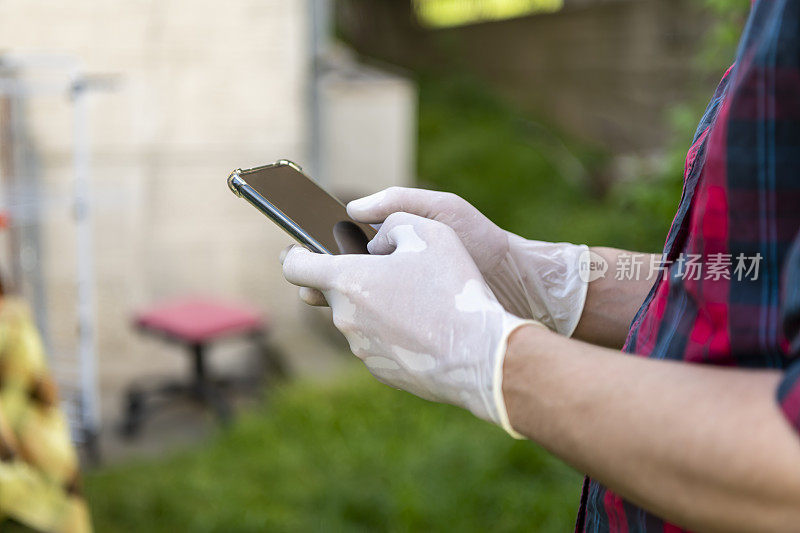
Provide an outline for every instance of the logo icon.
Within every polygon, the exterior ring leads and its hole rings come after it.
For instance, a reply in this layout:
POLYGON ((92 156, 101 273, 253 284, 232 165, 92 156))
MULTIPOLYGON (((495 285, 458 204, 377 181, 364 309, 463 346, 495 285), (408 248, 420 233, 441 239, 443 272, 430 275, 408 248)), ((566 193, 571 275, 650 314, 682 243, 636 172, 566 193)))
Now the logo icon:
POLYGON ((585 282, 591 282, 605 277, 605 275, 609 267, 608 262, 600 255, 590 250, 585 250, 579 257, 579 275, 581 280, 585 282))

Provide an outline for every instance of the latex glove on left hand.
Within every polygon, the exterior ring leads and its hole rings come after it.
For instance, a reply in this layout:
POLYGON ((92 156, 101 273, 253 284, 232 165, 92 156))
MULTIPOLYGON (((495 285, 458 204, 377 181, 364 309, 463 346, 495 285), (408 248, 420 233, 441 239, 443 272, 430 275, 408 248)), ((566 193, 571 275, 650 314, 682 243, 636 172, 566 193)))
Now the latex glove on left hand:
MULTIPOLYGON (((349 215, 355 220, 366 223, 381 223, 390 213, 407 212, 444 223, 452 228, 461 240, 498 300, 506 310, 520 317, 533 319, 566 336, 571 336, 581 318, 588 286, 580 273, 589 251, 587 246, 568 243, 557 243, 529 240, 501 229, 467 201, 455 194, 414 188, 392 187, 366 197, 350 202, 347 207, 349 215)), ((321 304, 322 296, 305 290, 300 297, 312 304, 321 304)))
POLYGON ((502 371, 508 337, 520 325, 537 322, 523 320, 505 311, 487 286, 474 262, 453 230, 444 224, 405 213, 394 213, 387 218, 377 235, 367 246, 371 255, 345 255, 335 256, 313 253, 297 245, 286 254, 283 264, 284 277, 292 284, 321 290, 331 307, 334 324, 346 337, 354 354, 359 357, 378 380, 426 399, 464 407, 480 418, 498 424, 514 436, 519 437, 510 426, 502 392, 502 371))

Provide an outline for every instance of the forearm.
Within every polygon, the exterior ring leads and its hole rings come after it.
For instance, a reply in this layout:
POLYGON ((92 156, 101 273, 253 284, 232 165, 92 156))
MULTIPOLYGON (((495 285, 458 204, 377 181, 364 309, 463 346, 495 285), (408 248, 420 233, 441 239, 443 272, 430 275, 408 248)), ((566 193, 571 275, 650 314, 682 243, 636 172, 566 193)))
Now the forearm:
POLYGON ((536 327, 523 327, 511 337, 505 363, 503 389, 511 423, 519 431, 632 502, 682 526, 700 530, 790 530, 800 523, 800 441, 781 415, 774 401, 774 391, 780 375, 776 372, 723 369, 645 359, 569 340, 536 327))
POLYGON ((636 254, 642 259, 641 274, 630 279, 620 280, 616 278, 618 259, 621 254, 632 254, 632 252, 609 248, 595 247, 590 251, 602 258, 608 266, 605 276, 589 283, 585 302, 580 320, 572 336, 576 338, 593 344, 614 348, 621 347, 627 335, 633 317, 645 299, 654 282, 656 273, 650 272, 651 254, 636 254))

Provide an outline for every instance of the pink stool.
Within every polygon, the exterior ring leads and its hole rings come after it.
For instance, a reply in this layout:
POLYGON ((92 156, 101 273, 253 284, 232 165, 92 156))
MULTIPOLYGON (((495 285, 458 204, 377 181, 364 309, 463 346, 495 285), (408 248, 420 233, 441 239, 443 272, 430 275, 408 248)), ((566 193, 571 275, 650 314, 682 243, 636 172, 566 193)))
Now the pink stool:
POLYGON ((264 349, 264 354, 271 369, 282 374, 283 366, 277 353, 267 347, 262 341, 268 329, 266 320, 257 313, 245 307, 200 299, 181 299, 163 303, 144 310, 135 316, 134 323, 139 331, 159 337, 187 348, 187 352, 192 358, 192 381, 182 383, 171 381, 147 393, 141 387, 133 386, 128 390, 125 421, 122 430, 125 435, 132 436, 137 434, 145 415, 147 396, 157 395, 169 399, 179 396, 188 396, 212 408, 220 422, 227 423, 231 418, 233 412, 221 393, 225 383, 220 380, 212 380, 208 375, 205 357, 210 346, 217 341, 236 337, 247 337, 264 349))

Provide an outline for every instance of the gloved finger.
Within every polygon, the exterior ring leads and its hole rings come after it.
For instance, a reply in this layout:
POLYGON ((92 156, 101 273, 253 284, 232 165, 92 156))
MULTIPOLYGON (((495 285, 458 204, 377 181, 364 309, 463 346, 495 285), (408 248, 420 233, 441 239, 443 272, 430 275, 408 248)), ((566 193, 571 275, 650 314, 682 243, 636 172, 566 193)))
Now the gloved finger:
POLYGON ((323 294, 319 290, 306 287, 300 287, 299 292, 299 296, 302 301, 311 306, 324 307, 329 305, 323 294))
POLYGON ((397 212, 405 212, 418 215, 427 218, 434 218, 441 209, 441 203, 451 194, 441 192, 422 189, 398 187, 392 187, 363 198, 351 201, 347 206, 349 216, 358 221, 371 224, 383 222, 390 214, 397 212))
POLYGON ((293 247, 298 246, 297 244, 292 244, 282 249, 279 255, 279 261, 282 266, 288 253, 293 247))
POLYGON ((395 252, 419 252, 427 248, 426 236, 439 227, 444 227, 441 223, 408 213, 393 213, 386 220, 377 234, 368 244, 368 251, 374 255, 385 255, 395 252))
POLYGON ((295 285, 325 290, 329 289, 338 272, 338 268, 335 263, 336 259, 341 259, 330 255, 312 252, 300 246, 293 246, 287 253, 283 262, 283 273, 286 280, 295 285))

